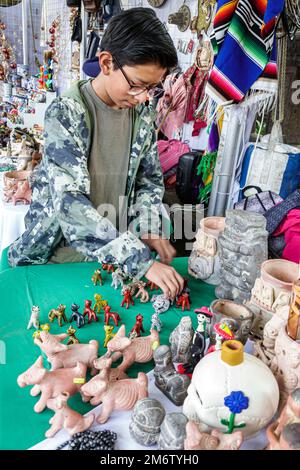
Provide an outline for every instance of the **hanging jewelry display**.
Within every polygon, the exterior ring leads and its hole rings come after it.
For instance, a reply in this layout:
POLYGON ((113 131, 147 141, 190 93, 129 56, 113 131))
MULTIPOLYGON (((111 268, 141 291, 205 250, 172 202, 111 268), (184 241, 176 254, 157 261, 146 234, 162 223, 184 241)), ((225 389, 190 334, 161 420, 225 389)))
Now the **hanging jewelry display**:
POLYGON ((35 63, 38 68, 42 65, 38 57, 38 52, 36 46, 36 41, 37 37, 35 33, 34 26, 33 16, 32 5, 32 0, 29 0, 30 14, 31 29, 32 37, 33 50, 34 54, 35 63))
POLYGON ((166 1, 167 0, 148 0, 148 2, 152 7, 157 8, 161 7, 166 1))
POLYGON ((214 9, 216 2, 216 0, 198 0, 198 16, 194 17, 191 23, 191 28, 192 32, 197 32, 198 35, 200 35, 204 32, 207 33, 213 19, 213 15, 214 9))
POLYGON ((179 31, 184 32, 187 30, 190 25, 191 21, 191 13, 190 9, 187 5, 183 4, 177 12, 169 15, 168 19, 168 23, 177 25, 179 31))
POLYGON ((16 69, 17 65, 16 63, 15 54, 12 47, 10 43, 7 39, 5 33, 6 28, 6 24, 0 19, 0 59, 1 69, 0 80, 7 80, 10 72, 16 69))

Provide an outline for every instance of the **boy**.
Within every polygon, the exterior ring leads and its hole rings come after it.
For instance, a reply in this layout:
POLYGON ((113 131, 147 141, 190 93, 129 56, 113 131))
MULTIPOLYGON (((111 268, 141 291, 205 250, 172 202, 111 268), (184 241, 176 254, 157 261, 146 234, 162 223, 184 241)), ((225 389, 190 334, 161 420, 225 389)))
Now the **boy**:
POLYGON ((118 265, 124 273, 140 278, 144 276, 159 286, 166 296, 173 298, 183 289, 183 279, 169 264, 175 255, 175 251, 168 240, 163 238, 160 213, 163 194, 163 179, 157 153, 153 111, 145 104, 149 94, 155 95, 157 88, 168 72, 177 65, 177 54, 169 34, 151 9, 136 8, 124 11, 112 18, 103 37, 99 57, 99 72, 94 80, 79 82, 61 97, 56 99, 47 110, 45 118, 45 148, 44 157, 33 183, 32 203, 26 218, 26 231, 10 248, 8 254, 9 264, 14 265, 85 261, 95 261, 118 265), (150 249, 159 253, 161 262, 152 260, 150 249), (119 232, 124 214, 126 219, 126 228, 124 232, 119 232))

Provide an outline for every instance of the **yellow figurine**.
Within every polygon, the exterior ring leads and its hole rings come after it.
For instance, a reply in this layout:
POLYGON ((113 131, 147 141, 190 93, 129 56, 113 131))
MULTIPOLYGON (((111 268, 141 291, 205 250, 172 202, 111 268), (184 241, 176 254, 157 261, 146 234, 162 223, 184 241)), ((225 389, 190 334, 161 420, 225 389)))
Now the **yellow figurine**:
POLYGON ((106 325, 104 327, 105 333, 105 337, 103 345, 105 349, 106 348, 108 343, 115 335, 115 334, 111 332, 113 332, 114 326, 106 325))
POLYGON ((68 339, 67 345, 76 344, 80 343, 79 342, 78 338, 75 335, 75 334, 77 330, 71 326, 67 329, 67 333, 69 336, 69 341, 68 339))
POLYGON ((96 314, 100 314, 101 313, 101 309, 104 309, 108 304, 109 303, 105 300, 102 300, 102 296, 103 295, 97 294, 94 295, 95 303, 93 309, 96 314))

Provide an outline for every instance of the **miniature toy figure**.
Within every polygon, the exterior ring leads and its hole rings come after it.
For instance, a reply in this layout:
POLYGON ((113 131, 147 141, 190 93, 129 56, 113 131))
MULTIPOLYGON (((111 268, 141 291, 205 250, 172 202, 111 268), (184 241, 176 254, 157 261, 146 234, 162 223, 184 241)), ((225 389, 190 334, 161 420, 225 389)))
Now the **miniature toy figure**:
POLYGON ((81 328, 85 323, 83 315, 78 311, 80 307, 76 304, 72 304, 71 308, 72 312, 72 314, 70 320, 70 324, 72 321, 76 321, 78 329, 79 328, 81 328))
POLYGON ((165 297, 164 294, 159 294, 161 295, 153 295, 151 299, 152 304, 153 302, 153 307, 156 313, 160 314, 165 312, 169 309, 171 304, 170 300, 165 297))
POLYGON ((140 280, 133 280, 133 282, 128 285, 131 289, 131 294, 136 296, 135 297, 135 298, 139 298, 140 296, 140 302, 143 303, 147 303, 149 300, 149 293, 146 291, 145 286, 146 288, 146 283, 140 280), (137 289, 137 294, 136 292, 137 289))
POLYGON ((29 322, 27 326, 27 329, 31 329, 32 327, 32 325, 35 329, 39 329, 40 325, 39 319, 40 309, 38 306, 33 306, 31 310, 31 314, 29 322))
POLYGON ((124 284, 124 279, 123 274, 120 268, 117 268, 116 271, 112 272, 112 281, 111 286, 115 288, 116 289, 118 289, 120 283, 121 288, 123 288, 124 284))
POLYGON ((85 381, 86 373, 86 366, 79 362, 77 363, 75 367, 49 371, 43 367, 43 357, 40 356, 33 365, 23 373, 18 376, 17 382, 20 387, 24 387, 28 385, 39 385, 31 390, 31 395, 35 396, 41 392, 41 397, 34 407, 34 411, 38 413, 42 412, 46 407, 48 399, 55 397, 61 393, 66 392, 73 395, 79 391, 82 385, 80 382, 85 381))
POLYGON ((101 314, 101 309, 105 310, 104 309, 108 304, 109 303, 105 300, 102 300, 102 295, 98 294, 95 294, 94 296, 95 302, 93 308, 96 314, 101 314))
POLYGON ((162 327, 162 323, 159 317, 159 313, 155 312, 151 317, 151 326, 150 328, 151 330, 155 329, 159 332, 160 332, 162 327))
POLYGON ((186 438, 184 442, 184 450, 196 451, 199 450, 239 450, 243 442, 243 435, 241 431, 236 431, 231 434, 225 434, 217 430, 213 430, 210 434, 200 431, 198 424, 192 421, 189 421, 186 426, 186 438))
POLYGON ((188 376, 179 374, 175 369, 172 359, 172 355, 169 346, 163 345, 155 349, 153 357, 155 362, 154 374, 155 380, 155 384, 175 405, 180 406, 182 405, 187 395, 187 389, 190 383, 190 379, 188 376))
POLYGON ((102 275, 101 274, 101 269, 96 269, 91 279, 95 287, 99 282, 100 287, 101 286, 103 285, 102 275))
POLYGON ((105 337, 103 345, 104 349, 105 348, 107 347, 107 343, 116 335, 113 332, 114 326, 106 325, 104 327, 105 333, 105 337))
POLYGON ((80 343, 68 345, 61 343, 68 335, 67 334, 53 335, 47 332, 42 331, 39 336, 40 337, 35 338, 34 343, 39 346, 41 350, 45 353, 49 362, 54 370, 64 367, 73 367, 79 361, 84 365, 92 369, 91 373, 92 375, 96 373, 93 363, 98 356, 98 341, 94 340, 90 340, 88 344, 80 343))
POLYGON ((121 304, 122 308, 126 303, 126 309, 128 309, 130 304, 133 305, 134 305, 134 302, 132 298, 131 291, 130 287, 128 286, 124 286, 122 290, 123 300, 121 304))
POLYGON ((176 302, 176 307, 182 307, 182 311, 189 310, 190 310, 190 303, 189 294, 187 293, 183 293, 179 295, 176 302))
POLYGON ((149 281, 146 283, 146 287, 150 287, 151 292, 153 290, 157 290, 160 288, 153 282, 149 281))
POLYGON ((98 319, 95 313, 91 308, 92 301, 90 300, 85 300, 85 308, 83 313, 83 317, 85 317, 85 315, 88 315, 88 323, 89 325, 92 321, 93 319, 96 323, 98 320, 98 319))
POLYGON ((164 408, 158 400, 154 398, 143 398, 136 403, 133 410, 129 427, 130 435, 135 441, 144 446, 150 446, 155 445, 158 441, 160 432, 160 428, 165 416, 165 412, 164 408))
POLYGON ((189 316, 185 316, 181 318, 180 322, 170 335, 169 339, 172 355, 173 362, 187 363, 191 360, 190 348, 194 334, 194 331, 192 325, 192 321, 189 316))
POLYGON ((47 322, 46 324, 41 325, 41 327, 40 327, 42 331, 49 332, 50 330, 50 326, 47 322))
POLYGON ((67 345, 75 344, 79 344, 79 340, 78 339, 75 335, 76 331, 72 326, 70 326, 67 331, 68 337, 69 335, 69 341, 68 339, 67 345))
POLYGON ((109 274, 109 272, 113 272, 115 271, 115 267, 111 264, 106 264, 102 263, 102 269, 107 271, 109 274))
POLYGON ((51 323, 53 323, 54 319, 57 318, 59 326, 62 327, 62 321, 63 319, 65 323, 67 323, 67 319, 65 314, 66 306, 62 304, 61 304, 56 308, 58 309, 53 309, 49 312, 48 317, 51 323))
POLYGON ((139 313, 136 317, 136 322, 132 329, 131 330, 129 336, 129 338, 133 339, 133 337, 140 337, 141 335, 141 330, 144 334, 145 332, 143 325, 143 316, 140 314, 139 313))
POLYGON ((62 392, 55 397, 48 400, 47 403, 47 407, 55 412, 54 416, 50 419, 49 423, 51 424, 50 430, 46 431, 45 436, 49 438, 53 437, 59 430, 64 429, 72 436, 78 432, 82 432, 88 429, 93 423, 95 418, 94 414, 90 414, 87 416, 83 416, 79 413, 72 409, 68 406, 67 402, 70 396, 68 392, 62 392))
POLYGON ((216 333, 216 344, 209 347, 206 354, 208 354, 217 350, 221 350, 222 346, 222 344, 225 340, 229 340, 234 339, 234 335, 226 323, 216 323, 213 327, 216 333))
POLYGON ((118 366, 119 372, 125 372, 134 362, 143 363, 149 362, 153 356, 153 352, 159 345, 159 336, 157 330, 150 330, 151 335, 132 339, 126 338, 125 326, 122 325, 112 340, 108 342, 106 357, 111 357, 113 362, 114 362, 123 356, 123 362, 118 366))
POLYGON ((274 423, 271 423, 267 429, 267 437, 269 441, 269 444, 266 450, 300 450, 300 423, 294 423, 286 425, 281 432, 280 436, 277 436, 274 432, 274 423))
POLYGON ((115 325, 116 326, 118 326, 119 321, 121 321, 121 318, 117 312, 111 312, 111 308, 110 306, 106 306, 104 309, 105 316, 104 321, 106 325, 109 325, 109 321, 111 317, 112 318, 115 325))
POLYGON ((161 426, 161 431, 158 442, 158 450, 183 450, 184 446, 184 441, 186 437, 186 425, 188 420, 183 413, 167 413, 161 426))

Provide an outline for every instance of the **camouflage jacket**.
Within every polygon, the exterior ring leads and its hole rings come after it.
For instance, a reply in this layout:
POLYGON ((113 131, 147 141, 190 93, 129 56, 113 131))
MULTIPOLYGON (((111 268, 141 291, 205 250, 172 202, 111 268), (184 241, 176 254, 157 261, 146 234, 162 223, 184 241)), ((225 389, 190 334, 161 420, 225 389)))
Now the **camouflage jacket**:
POLYGON ((80 92, 81 82, 77 82, 65 95, 54 100, 47 110, 45 118, 45 150, 42 162, 34 174, 32 185, 32 203, 25 219, 26 229, 23 235, 12 244, 8 252, 8 259, 11 266, 46 263, 64 236, 68 245, 85 255, 88 260, 116 264, 127 274, 140 278, 145 274, 153 262, 150 251, 138 236, 144 233, 161 233, 161 205, 164 190, 162 172, 157 152, 153 110, 143 105, 134 110, 133 134, 127 181, 126 195, 128 199, 128 223, 133 224, 139 235, 134 234, 132 228, 121 234, 107 218, 101 216, 93 206, 89 198, 90 190, 90 178, 88 170, 88 160, 91 144, 93 124, 83 97, 80 92))

